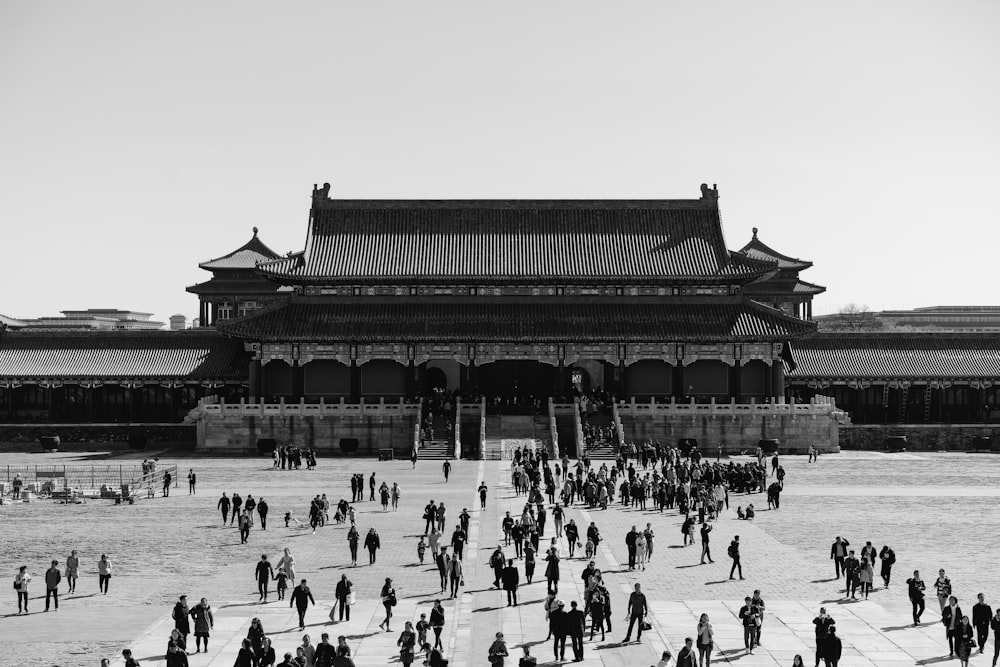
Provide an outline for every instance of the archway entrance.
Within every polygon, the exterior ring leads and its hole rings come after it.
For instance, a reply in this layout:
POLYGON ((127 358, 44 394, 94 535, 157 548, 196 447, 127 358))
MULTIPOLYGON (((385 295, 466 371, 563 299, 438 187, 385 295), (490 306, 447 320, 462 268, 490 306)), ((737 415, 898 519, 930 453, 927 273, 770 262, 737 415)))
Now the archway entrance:
POLYGON ((435 366, 431 366, 426 368, 424 376, 424 384, 423 391, 427 394, 433 393, 436 390, 446 390, 448 385, 447 377, 445 373, 441 368, 435 366))
POLYGON ((479 370, 479 387, 481 392, 488 397, 496 397, 517 403, 525 401, 530 397, 538 398, 552 396, 556 373, 555 367, 536 361, 525 361, 503 360, 482 365, 479 370))

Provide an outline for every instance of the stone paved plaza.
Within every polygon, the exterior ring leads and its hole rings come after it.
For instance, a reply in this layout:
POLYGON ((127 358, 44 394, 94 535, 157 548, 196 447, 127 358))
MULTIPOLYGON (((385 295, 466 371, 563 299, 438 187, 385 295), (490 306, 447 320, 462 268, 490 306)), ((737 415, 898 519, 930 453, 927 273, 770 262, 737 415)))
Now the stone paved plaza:
MULTIPOLYGON (((513 665, 527 644, 543 665, 553 658, 541 604, 545 595, 544 562, 540 562, 533 585, 521 587, 519 607, 507 607, 505 594, 494 589, 487 559, 501 538, 500 517, 523 507, 509 483, 509 462, 459 461, 446 485, 438 462, 379 462, 361 459, 321 459, 316 471, 271 471, 268 459, 161 458, 160 464, 178 464, 182 479, 191 466, 200 477, 196 495, 188 495, 184 479, 168 498, 142 499, 132 506, 94 500, 82 505, 59 505, 48 500, 0 506, 3 536, 0 558, 10 579, 22 563, 32 572, 31 614, 18 616, 13 591, 0 612, 0 665, 99 665, 101 656, 121 665, 121 648, 131 647, 142 665, 161 665, 176 597, 209 598, 216 620, 209 653, 190 656, 190 665, 231 665, 252 616, 260 618, 280 657, 302 642, 294 611, 281 601, 258 604, 253 568, 263 552, 275 563, 284 547, 292 549, 300 578, 307 578, 319 605, 307 613, 307 631, 316 643, 321 632, 347 636, 358 665, 398 664, 396 640, 405 620, 416 620, 440 594, 436 568, 415 562, 423 507, 431 497, 448 507, 447 536, 466 506, 473 517, 466 557, 466 585, 457 600, 444 599, 447 620, 443 637, 452 666, 483 665, 494 632, 504 631, 513 665), (375 526, 383 544, 373 567, 362 550, 357 568, 350 568, 345 525, 327 525, 316 532, 281 520, 287 510, 304 522, 309 498, 324 492, 333 501, 350 496, 349 474, 375 472, 378 481, 399 482, 403 492, 399 512, 382 512, 378 501, 357 503, 359 531, 375 526), (215 504, 222 491, 265 497, 271 509, 266 532, 255 526, 246 545, 241 545, 236 527, 223 526, 215 504), (62 563, 74 547, 83 561, 77 595, 63 595, 59 612, 44 613, 44 572, 53 557, 62 563), (350 623, 332 624, 327 620, 335 584, 343 572, 354 582, 357 600, 350 623), (382 632, 378 590, 387 575, 394 578, 400 598, 391 633, 382 632), (106 552, 115 565, 108 596, 97 594, 96 560, 106 552), (487 510, 480 512, 476 488, 482 478, 490 488, 487 510)), ((939 567, 945 567, 967 614, 978 591, 1000 607, 1000 570, 992 561, 1000 543, 1000 457, 984 454, 891 454, 847 452, 808 464, 805 457, 782 457, 788 476, 780 510, 767 511, 764 495, 735 495, 712 535, 715 564, 699 565, 700 546, 682 547, 677 511, 587 510, 578 504, 568 513, 582 528, 595 520, 605 540, 596 557, 612 592, 612 634, 585 643, 585 665, 653 665, 665 646, 676 653, 702 613, 709 613, 717 637, 713 662, 743 665, 789 665, 797 652, 813 665, 813 617, 823 603, 836 620, 845 648, 841 665, 913 665, 947 661, 947 643, 932 594, 922 627, 910 627, 904 579, 919 568, 930 586, 939 567), (859 548, 866 542, 894 547, 898 559, 890 589, 877 588, 868 601, 845 602, 829 559, 830 542, 839 534, 859 548), (756 587, 768 603, 761 648, 745 656, 736 611, 756 587), (639 643, 622 644, 627 591, 639 581, 653 609, 652 628, 639 643), (645 572, 628 572, 624 535, 630 526, 649 522, 656 533, 654 558, 645 572), (745 581, 730 581, 726 546, 734 533, 741 535, 745 581), (753 501, 759 511, 754 522, 736 521, 735 508, 753 501)), ((134 463, 135 455, 0 454, 0 466, 34 464, 134 463)), ((581 601, 583 558, 562 560, 560 598, 581 601)), ((990 636, 987 656, 974 657, 972 664, 989 664, 995 639, 990 636)), ((550 518, 544 539, 554 534, 550 518)))

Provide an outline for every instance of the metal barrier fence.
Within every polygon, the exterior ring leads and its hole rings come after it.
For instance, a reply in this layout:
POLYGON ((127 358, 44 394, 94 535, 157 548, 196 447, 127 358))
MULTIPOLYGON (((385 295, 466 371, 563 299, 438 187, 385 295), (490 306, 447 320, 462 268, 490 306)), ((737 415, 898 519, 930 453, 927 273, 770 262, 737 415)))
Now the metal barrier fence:
POLYGON ((142 488, 151 489, 162 488, 166 473, 171 473, 171 486, 179 486, 177 465, 158 466, 153 473, 144 473, 141 466, 123 465, 68 466, 62 465, 29 465, 19 466, 9 465, 0 467, 5 496, 12 494, 14 478, 20 478, 21 488, 40 495, 56 495, 70 491, 75 491, 84 496, 100 497, 102 488, 118 491, 127 486, 131 490, 142 488))

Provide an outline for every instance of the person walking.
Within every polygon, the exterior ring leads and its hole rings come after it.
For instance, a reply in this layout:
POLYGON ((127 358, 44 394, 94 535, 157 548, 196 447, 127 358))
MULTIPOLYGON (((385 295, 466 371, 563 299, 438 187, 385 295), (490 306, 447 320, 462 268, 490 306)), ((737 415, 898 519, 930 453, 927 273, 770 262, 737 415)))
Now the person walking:
POLYGON ((591 631, 589 640, 593 641, 596 629, 601 629, 602 636, 601 641, 605 641, 605 621, 607 605, 607 598, 604 593, 602 586, 595 588, 590 598, 591 631))
POLYGON ((952 586, 949 578, 945 574, 945 570, 940 568, 938 578, 935 580, 934 585, 940 608, 942 613, 947 605, 952 592, 952 586))
POLYGON ((556 600, 556 609, 550 613, 550 625, 552 634, 554 638, 553 650, 555 660, 560 661, 565 660, 565 651, 566 637, 568 633, 568 627, 565 619, 566 615, 565 602, 561 600, 556 600))
POLYGON ((872 589, 874 573, 873 567, 871 561, 866 559, 861 562, 860 570, 858 575, 862 594, 865 600, 867 600, 872 589))
POLYGON ((62 579, 62 576, 58 568, 59 562, 52 559, 50 568, 45 573, 46 588, 45 611, 48 612, 50 608, 50 598, 54 599, 54 609, 58 612, 58 587, 62 579))
POLYGON ((456 557, 452 557, 448 563, 448 573, 451 590, 450 598, 456 598, 460 585, 464 585, 464 568, 461 560, 456 557))
POLYGON ((968 616, 963 616, 955 628, 954 635, 955 652, 960 661, 961 667, 968 667, 970 656, 973 648, 976 644, 974 636, 974 629, 968 616))
POLYGON ((441 640, 441 635, 445 622, 445 612, 440 599, 436 599, 434 603, 431 612, 429 624, 436 638, 432 648, 444 650, 441 640))
POLYGON ((636 566, 644 571, 647 557, 647 543, 644 534, 640 532, 637 535, 635 540, 636 562, 636 566))
POLYGON ((376 553, 380 546, 380 539, 374 527, 372 527, 366 536, 364 544, 369 553, 369 564, 372 565, 376 562, 376 553))
POLYGON ((266 530, 266 524, 267 516, 269 508, 266 502, 262 496, 258 502, 256 508, 259 516, 261 528, 262 530, 266 530))
POLYGON ((351 566, 357 566, 357 560, 358 548, 360 540, 360 536, 356 526, 352 524, 352 525, 348 532, 347 537, 351 558, 351 566))
POLYGON ((70 556, 67 557, 65 569, 65 576, 68 586, 68 593, 76 593, 76 584, 78 577, 79 563, 79 559, 77 555, 77 550, 72 550, 70 556))
POLYGON ((256 564, 255 573, 258 586, 259 600, 266 603, 268 595, 269 583, 274 577, 274 571, 272 566, 268 560, 266 554, 261 554, 261 560, 256 564))
POLYGON ((196 481, 197 479, 192 467, 192 469, 189 469, 188 477, 189 489, 189 495, 192 495, 196 493, 196 481))
POLYGON ((728 555, 733 560, 729 577, 730 580, 734 579, 734 572, 738 571, 740 580, 744 579, 742 572, 740 546, 739 539, 739 535, 736 535, 728 547, 728 555))
POLYGON ((514 565, 513 559, 508 559, 507 565, 503 570, 501 574, 502 585, 507 594, 507 606, 518 606, 517 593, 519 582, 519 573, 517 569, 514 565))
POLYGON ((445 482, 447 483, 449 478, 452 465, 449 460, 445 460, 442 466, 445 482))
POLYGON ((641 641, 641 635, 643 630, 644 618, 648 611, 648 606, 646 597, 641 591, 641 586, 638 582, 634 586, 634 591, 630 594, 627 607, 627 612, 630 619, 624 644, 630 641, 633 626, 638 625, 637 641, 641 641))
POLYGON ((186 646, 187 638, 191 631, 190 626, 190 610, 188 607, 186 595, 180 595, 177 603, 176 602, 171 615, 175 625, 175 629, 180 635, 183 641, 183 647, 186 651, 186 646))
POLYGON ((908 587, 908 596, 911 602, 912 610, 913 626, 919 625, 921 616, 925 609, 925 592, 926 586, 924 582, 920 577, 919 571, 915 570, 912 577, 906 580, 908 587))
POLYGON ((559 565, 560 561, 559 556, 550 548, 546 557, 547 563, 545 573, 547 584, 547 592, 557 593, 560 579, 559 565))
POLYGON ((24 613, 28 613, 29 585, 32 577, 28 574, 26 566, 21 566, 13 582, 13 587, 17 594, 18 606, 18 614, 24 613))
POLYGON ((482 481, 478 488, 478 491, 481 504, 481 509, 484 510, 486 509, 487 498, 488 488, 485 482, 486 481, 482 481))
POLYGON ((983 653, 986 645, 990 628, 990 619, 992 612, 990 605, 985 602, 985 597, 983 593, 977 594, 977 603, 973 606, 972 623, 976 631, 979 654, 983 653))
POLYGON ((207 601, 203 596, 198 604, 191 609, 189 615, 195 620, 194 629, 194 633, 196 644, 196 653, 200 653, 203 643, 206 654, 208 651, 208 642, 211 630, 214 628, 214 617, 210 606, 207 601))
POLYGON ((99 577, 99 591, 107 595, 110 580, 112 573, 112 564, 106 555, 103 553, 98 563, 99 577))
POLYGON ((236 522, 240 512, 241 508, 243 502, 241 496, 237 493, 233 493, 232 498, 232 511, 230 521, 230 525, 236 522))
POLYGON ((464 547, 468 538, 468 535, 461 525, 456 525, 455 530, 451 538, 451 544, 454 550, 455 558, 462 561, 464 554, 464 547))
POLYGON ((628 569, 633 570, 635 569, 637 557, 637 543, 639 534, 634 524, 624 538, 627 549, 628 557, 628 569))
POLYGON ((409 667, 414 660, 415 654, 416 635, 411 621, 406 621, 404 627, 397 641, 397 645, 400 649, 399 657, 403 667, 409 667))
POLYGON ((711 557, 710 548, 710 533, 712 530, 712 525, 706 522, 701 525, 700 531, 702 550, 700 564, 705 564, 706 556, 710 563, 714 562, 711 557))
POLYGON ((890 583, 892 566, 896 563, 896 557, 894 551, 886 545, 880 550, 879 557, 881 560, 881 566, 880 573, 884 583, 884 587, 888 588, 890 583))
POLYGON ((585 614, 578 608, 578 604, 575 600, 571 602, 571 610, 565 613, 564 621, 566 625, 567 632, 570 638, 572 650, 574 655, 574 662, 579 662, 583 661, 584 649, 583 640, 585 624, 585 614))
POLYGON ((217 508, 221 511, 223 518, 223 524, 226 525, 228 524, 228 517, 231 505, 231 501, 227 496, 225 492, 223 492, 222 495, 217 504, 217 508))
POLYGON ((300 631, 305 628, 305 614, 308 608, 309 603, 316 604, 306 579, 302 579, 299 585, 294 588, 290 598, 290 607, 295 606, 298 612, 299 626, 300 631))
POLYGON ((994 616, 993 615, 990 620, 990 627, 994 635, 994 646, 995 644, 994 655, 992 661, 992 666, 996 667, 1000 653, 1000 608, 996 608, 994 616))
POLYGON ((815 654, 815 667, 819 667, 820 662, 825 653, 825 643, 829 635, 830 628, 834 625, 834 620, 827 613, 825 608, 821 607, 819 611, 819 615, 813 619, 815 634, 816 647, 815 654))
POLYGON ((701 614, 697 628, 696 641, 699 657, 699 663, 700 667, 710 667, 711 661, 711 655, 714 645, 714 633, 708 615, 703 613, 701 614))
POLYGON ((758 610, 752 603, 750 596, 746 597, 744 606, 740 608, 738 615, 743 625, 744 643, 747 654, 752 654, 755 643, 757 632, 757 620, 758 610))
POLYGON ((392 617, 392 608, 397 605, 397 599, 396 592, 392 584, 392 579, 387 577, 380 593, 380 598, 386 614, 385 620, 379 624, 379 627, 384 629, 387 633, 391 631, 390 625, 390 621, 392 617))
POLYGON ((335 598, 339 606, 339 621, 350 620, 350 609, 353 599, 353 583, 348 579, 346 574, 342 574, 341 579, 337 584, 335 591, 335 598))
POLYGON ((837 667, 842 654, 842 642, 840 638, 836 633, 836 625, 831 625, 829 629, 829 633, 826 641, 824 645, 824 659, 826 667, 837 667))
POLYGON ((847 572, 844 568, 844 562, 847 555, 847 548, 850 543, 846 540, 842 540, 841 536, 837 536, 831 547, 831 554, 830 558, 835 561, 835 579, 839 580, 842 572, 847 572))
POLYGON ((949 602, 942 611, 941 622, 945 627, 950 651, 949 657, 954 657, 955 651, 955 644, 956 632, 964 615, 958 603, 958 598, 953 595, 949 597, 949 602))
POLYGON ((490 664, 495 667, 503 667, 506 658, 509 654, 502 632, 496 632, 494 641, 488 649, 488 659, 490 664))

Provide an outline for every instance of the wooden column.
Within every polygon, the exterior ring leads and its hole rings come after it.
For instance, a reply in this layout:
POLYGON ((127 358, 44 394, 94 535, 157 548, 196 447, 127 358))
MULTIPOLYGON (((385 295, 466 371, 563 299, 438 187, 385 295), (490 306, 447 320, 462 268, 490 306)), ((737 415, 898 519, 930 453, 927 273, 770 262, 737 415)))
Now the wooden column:
POLYGON ((765 399, 768 400, 773 399, 774 395, 774 374, 773 370, 774 362, 770 361, 766 363, 765 380, 765 399))
POLYGON ((304 396, 304 373, 303 368, 298 360, 294 360, 292 367, 292 388, 293 400, 296 402, 300 401, 304 396))
POLYGON ((358 365, 356 360, 352 359, 350 369, 350 377, 351 399, 352 402, 356 403, 360 401, 361 387, 361 377, 360 368, 358 365))
POLYGON ((258 403, 262 394, 261 380, 262 372, 262 362, 258 359, 254 359, 250 361, 249 372, 249 397, 251 403, 258 403))
POLYGON ((740 360, 736 360, 733 366, 729 370, 729 394, 737 403, 741 402, 742 386, 742 364, 740 360))
POLYGON ((469 388, 471 393, 475 396, 479 396, 478 375, 478 367, 475 360, 470 360, 468 371, 469 375, 469 388))
POLYGON ((777 401, 778 401, 785 396, 784 382, 784 365, 781 360, 777 360, 772 363, 773 385, 773 395, 777 401))
POLYGON ((686 393, 686 388, 684 384, 684 368, 682 363, 679 359, 676 365, 671 366, 671 394, 675 400, 683 400, 686 393))
POLYGON ((7 421, 11 423, 15 422, 14 415, 14 393, 15 389, 12 387, 10 387, 5 390, 8 419, 7 421))
POLYGON ((417 395, 417 376, 416 378, 417 371, 414 360, 410 359, 408 363, 407 374, 406 391, 407 397, 411 397, 417 395))
MULTIPOLYGON (((555 377, 555 386, 553 390, 555 396, 559 396, 568 394, 567 387, 566 366, 565 368, 564 360, 559 359, 555 377)), ((619 394, 621 393, 619 389, 619 394)))

